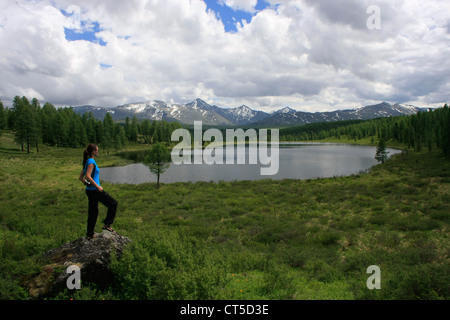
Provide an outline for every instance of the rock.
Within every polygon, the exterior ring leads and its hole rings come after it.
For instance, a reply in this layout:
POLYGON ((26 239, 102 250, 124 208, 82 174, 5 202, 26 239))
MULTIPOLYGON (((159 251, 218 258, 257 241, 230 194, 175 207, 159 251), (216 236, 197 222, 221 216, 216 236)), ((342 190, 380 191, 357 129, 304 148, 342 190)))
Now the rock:
POLYGON ((84 237, 63 245, 63 246, 48 251, 43 255, 43 259, 49 263, 41 269, 41 273, 32 275, 23 281, 23 284, 28 290, 30 298, 37 299, 49 296, 53 296, 67 288, 67 280, 73 273, 67 273, 67 268, 74 265, 79 266, 81 283, 95 283, 101 290, 107 287, 112 283, 113 275, 109 266, 112 252, 115 251, 119 258, 124 248, 131 241, 129 238, 105 230, 101 233, 97 233, 95 238, 89 240, 84 237))

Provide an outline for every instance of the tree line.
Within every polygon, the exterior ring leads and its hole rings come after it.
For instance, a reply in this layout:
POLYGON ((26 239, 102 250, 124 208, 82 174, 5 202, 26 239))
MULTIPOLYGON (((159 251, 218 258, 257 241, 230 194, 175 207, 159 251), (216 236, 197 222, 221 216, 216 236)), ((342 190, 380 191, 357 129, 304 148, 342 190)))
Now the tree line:
MULTIPOLYGON (((134 115, 131 119, 127 117, 124 122, 115 122, 110 113, 106 114, 103 120, 96 119, 91 112, 80 115, 72 108, 57 108, 47 101, 42 107, 36 97, 30 101, 25 97, 15 96, 13 102, 12 108, 5 108, 0 99, 0 133, 6 129, 15 132, 15 142, 19 144, 23 150, 29 152, 33 147, 39 152, 39 145, 43 144, 60 147, 83 147, 90 143, 95 143, 107 151, 111 149, 119 150, 128 143, 138 143, 153 144, 161 142, 166 143, 171 143, 171 135, 174 130, 183 127, 177 122, 139 120, 134 115)), ((350 140, 357 140, 365 138, 371 138, 373 143, 382 139, 386 141, 393 140, 405 145, 405 147, 419 151, 426 147, 430 151, 435 148, 441 149, 446 156, 450 156, 450 109, 446 103, 443 108, 431 109, 414 115, 383 118, 368 120, 353 120, 333 122, 324 122, 280 129, 280 141, 306 141, 319 140, 333 137, 339 139, 345 137, 350 140)))
POLYGON ((84 147, 91 142, 100 146, 108 152, 111 149, 118 150, 130 143, 141 143, 152 144, 160 142, 169 143, 172 131, 181 127, 180 123, 163 121, 139 120, 134 115, 131 119, 127 117, 124 122, 115 122, 110 113, 106 114, 103 120, 97 120, 91 112, 80 115, 72 108, 57 108, 47 101, 41 108, 40 102, 35 98, 30 101, 25 97, 16 96, 13 100, 12 108, 5 108, 0 100, 0 132, 9 130, 15 133, 15 142, 21 146, 21 150, 29 153, 34 147, 39 153, 39 145, 43 144, 58 147, 84 147))
POLYGON ((334 138, 340 139, 346 137, 350 140, 357 140, 365 138, 372 138, 372 143, 375 143, 375 139, 379 140, 383 139, 386 141, 393 140, 405 145, 407 148, 419 151, 426 147, 430 151, 436 148, 442 150, 446 156, 450 156, 450 109, 446 103, 444 107, 421 112, 413 115, 382 118, 367 120, 356 120, 311 124, 298 127, 285 128, 280 130, 280 141, 307 141, 334 138))

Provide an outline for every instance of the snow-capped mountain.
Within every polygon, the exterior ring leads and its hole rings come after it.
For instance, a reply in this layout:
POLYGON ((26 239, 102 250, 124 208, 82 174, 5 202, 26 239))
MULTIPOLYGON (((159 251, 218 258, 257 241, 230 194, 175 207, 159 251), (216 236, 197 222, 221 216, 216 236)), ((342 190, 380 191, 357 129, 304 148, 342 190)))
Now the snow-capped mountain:
MULTIPOLYGON (((157 100, 143 103, 134 103, 116 107, 114 110, 115 112, 119 112, 119 114, 133 114, 141 118, 145 118, 155 120, 163 120, 165 117, 165 110, 169 108, 167 104, 161 101, 157 100)), ((115 118, 114 114, 111 115, 115 118)))
MULTIPOLYGON (((187 104, 169 104, 162 101, 153 101, 141 103, 136 103, 128 104, 116 107, 114 110, 118 110, 120 115, 127 113, 130 118, 134 116, 141 119, 177 121, 182 123, 191 124, 196 120, 200 120, 207 125, 232 125, 233 123, 215 111, 219 107, 212 106, 200 99, 197 99, 187 104)), ((114 114, 111 115, 115 118, 114 114)))
POLYGON ((275 111, 275 114, 291 114, 293 115, 298 112, 297 111, 289 107, 286 107, 277 111, 275 111))
POLYGON ((175 121, 186 124, 193 124, 194 121, 201 121, 206 125, 254 125, 277 126, 304 125, 309 123, 360 119, 362 120, 383 117, 403 115, 410 115, 425 110, 414 106, 397 104, 392 105, 386 102, 374 105, 348 110, 340 110, 329 112, 318 112, 314 113, 298 111, 288 107, 283 108, 272 113, 254 110, 245 105, 235 108, 228 109, 209 104, 201 99, 197 99, 187 104, 169 104, 165 102, 157 100, 139 103, 134 103, 118 106, 114 108, 105 108, 90 106, 85 106, 75 107, 74 110, 81 114, 88 112, 92 112, 93 116, 99 119, 103 119, 107 112, 111 114, 114 120, 122 120, 127 117, 131 118, 135 116, 140 119, 175 121))
POLYGON ((332 112, 319 112, 313 113, 298 111, 289 108, 285 108, 275 112, 268 117, 258 122, 261 125, 275 125, 279 126, 296 125, 300 125, 319 122, 324 122, 348 120, 364 120, 383 117, 406 115, 411 115, 426 110, 415 106, 396 104, 392 105, 386 102, 384 102, 379 104, 367 106, 355 109, 331 111, 332 112))
POLYGON ((257 122, 268 117, 270 114, 260 111, 254 110, 245 105, 235 108, 225 109, 216 107, 216 112, 222 115, 236 125, 244 125, 257 122))

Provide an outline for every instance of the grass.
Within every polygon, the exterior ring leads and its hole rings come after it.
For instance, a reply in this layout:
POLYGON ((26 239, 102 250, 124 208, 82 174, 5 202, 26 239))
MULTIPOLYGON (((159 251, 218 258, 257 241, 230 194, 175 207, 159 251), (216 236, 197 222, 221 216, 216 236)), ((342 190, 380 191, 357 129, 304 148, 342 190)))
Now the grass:
MULTIPOLYGON (((159 190, 154 183, 135 185, 116 185, 103 182, 102 186, 119 201, 119 207, 115 227, 118 232, 133 239, 120 261, 114 259, 112 265, 116 280, 106 292, 85 283, 79 292, 63 292, 56 298, 97 299, 359 299, 449 299, 449 262, 450 162, 437 153, 410 153, 406 155, 397 155, 384 164, 373 167, 368 173, 346 177, 309 180, 267 180, 209 183, 204 182, 163 184, 159 190), (368 290, 366 268, 377 264, 381 270, 381 290, 368 290)), ((87 216, 87 201, 83 185, 77 180, 81 167, 82 149, 42 147, 40 153, 27 154, 20 151, 6 132, 0 138, 0 299, 27 299, 27 294, 20 280, 43 267, 39 257, 47 250, 84 236, 87 216)), ((123 165, 126 161, 112 154, 100 154, 96 161, 102 166, 123 165)), ((100 207, 99 221, 106 213, 106 208, 100 207)))

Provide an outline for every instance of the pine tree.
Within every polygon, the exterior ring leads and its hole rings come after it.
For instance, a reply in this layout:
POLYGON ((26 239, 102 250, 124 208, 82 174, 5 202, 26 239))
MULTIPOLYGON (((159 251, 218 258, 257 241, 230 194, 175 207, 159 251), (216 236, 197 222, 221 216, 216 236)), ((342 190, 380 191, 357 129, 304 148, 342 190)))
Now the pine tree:
POLYGON ((144 160, 144 164, 147 165, 152 173, 157 175, 157 186, 159 189, 160 183, 160 175, 166 171, 170 167, 171 156, 170 151, 161 143, 156 143, 152 148, 149 153, 144 160))
POLYGON ((32 144, 37 146, 39 142, 40 132, 37 119, 37 111, 34 111, 33 107, 30 103, 26 97, 19 98, 17 95, 13 100, 14 116, 15 142, 21 145, 21 149, 23 152, 26 144, 27 153, 30 153, 30 148, 32 144))
POLYGON ((66 142, 66 138, 68 129, 67 124, 65 120, 65 118, 62 112, 58 111, 55 115, 54 120, 52 124, 54 134, 54 138, 55 144, 59 147, 64 146, 66 142))
POLYGON ((103 120, 104 128, 103 127, 105 134, 107 134, 110 138, 114 137, 115 133, 115 123, 110 113, 108 112, 107 112, 103 120))
POLYGON ((442 112, 443 124, 441 134, 441 142, 442 146, 441 148, 446 156, 450 158, 450 110, 447 104, 445 104, 445 105, 442 112))
POLYGON ((132 116, 134 117, 132 118, 129 130, 129 140, 132 142, 137 142, 138 134, 138 120, 136 116, 132 116))
POLYGON ((35 146, 36 147, 36 151, 39 152, 39 145, 42 141, 42 118, 41 107, 39 102, 37 98, 33 98, 31 104, 31 108, 32 116, 34 119, 35 125, 34 123, 32 138, 32 142, 35 146))
POLYGON ((3 105, 2 101, 0 99, 0 136, 2 132, 5 129, 6 125, 6 112, 3 105))
POLYGON ((42 108, 41 113, 41 120, 42 126, 41 130, 42 142, 46 144, 54 146, 56 143, 54 129, 54 124, 56 113, 56 109, 51 103, 47 102, 46 102, 42 108))
POLYGON ((95 143, 97 142, 96 135, 94 128, 95 122, 90 119, 88 119, 85 126, 87 139, 89 143, 95 143))
POLYGON ((25 131, 21 125, 19 125, 23 122, 24 114, 24 108, 22 98, 21 100, 19 96, 15 96, 13 100, 13 110, 14 110, 12 119, 13 121, 13 128, 15 132, 14 141, 21 146, 21 151, 24 151, 25 135, 25 131))
POLYGON ((386 143, 384 139, 382 137, 379 141, 376 151, 375 159, 383 164, 387 158, 389 152, 386 151, 386 143))

